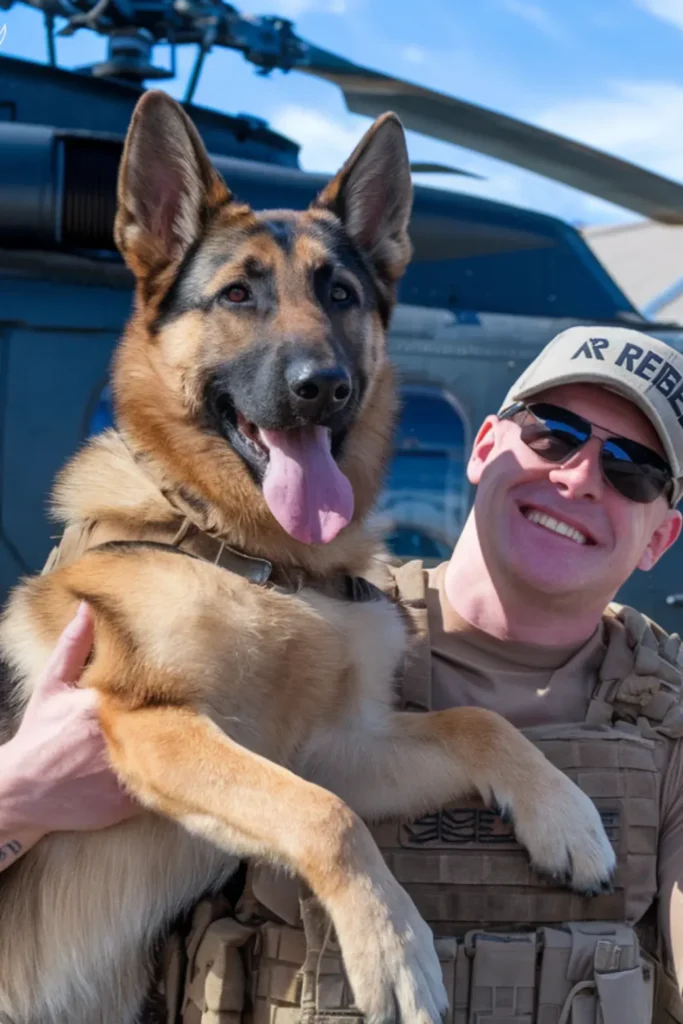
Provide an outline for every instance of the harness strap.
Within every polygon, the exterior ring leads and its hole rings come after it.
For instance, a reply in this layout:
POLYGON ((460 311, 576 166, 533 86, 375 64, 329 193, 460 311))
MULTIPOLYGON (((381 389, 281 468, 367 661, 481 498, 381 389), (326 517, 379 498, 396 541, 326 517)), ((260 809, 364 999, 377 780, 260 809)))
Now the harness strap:
POLYGON ((152 528, 153 538, 108 536, 115 530, 107 528, 107 540, 97 541, 99 524, 88 522, 66 529, 60 545, 53 550, 43 570, 47 573, 59 565, 74 560, 88 550, 130 550, 143 547, 172 551, 213 564, 248 580, 257 586, 266 586, 285 594, 298 594, 303 588, 311 588, 327 597, 347 602, 362 603, 386 599, 382 590, 366 578, 338 572, 328 576, 317 576, 297 567, 287 567, 273 563, 267 559, 245 554, 232 547, 222 540, 202 531, 187 518, 179 526, 170 524, 152 528))

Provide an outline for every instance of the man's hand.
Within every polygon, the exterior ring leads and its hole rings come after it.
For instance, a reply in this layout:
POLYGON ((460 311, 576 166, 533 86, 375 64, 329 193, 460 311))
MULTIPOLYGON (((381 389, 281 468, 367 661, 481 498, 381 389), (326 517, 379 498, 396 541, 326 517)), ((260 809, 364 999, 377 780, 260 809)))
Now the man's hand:
POLYGON ((64 631, 30 699, 18 732, 11 741, 0 748, 0 870, 48 832, 105 828, 138 812, 140 806, 126 795, 107 763, 105 742, 97 718, 98 695, 95 690, 81 689, 74 685, 82 673, 93 640, 93 625, 90 609, 83 603, 74 618, 64 631))

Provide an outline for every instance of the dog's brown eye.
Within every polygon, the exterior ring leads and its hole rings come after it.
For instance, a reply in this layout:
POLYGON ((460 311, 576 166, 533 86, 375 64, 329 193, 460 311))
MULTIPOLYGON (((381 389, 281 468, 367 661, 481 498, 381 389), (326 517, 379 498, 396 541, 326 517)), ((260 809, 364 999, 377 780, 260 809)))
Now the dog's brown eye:
POLYGON ((344 303, 349 301, 352 297, 352 293, 350 289, 344 285, 340 284, 336 284, 332 286, 330 294, 332 301, 336 303, 344 303))
POLYGON ((229 286, 223 291, 222 296, 226 301, 232 304, 240 304, 249 300, 251 296, 249 291, 244 285, 234 284, 229 286))

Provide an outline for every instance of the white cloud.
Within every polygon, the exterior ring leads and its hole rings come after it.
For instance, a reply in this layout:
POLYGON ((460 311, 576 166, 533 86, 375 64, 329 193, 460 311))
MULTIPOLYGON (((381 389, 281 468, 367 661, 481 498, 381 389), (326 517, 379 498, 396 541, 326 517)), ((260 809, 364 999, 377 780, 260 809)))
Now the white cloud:
POLYGON ((301 146, 301 165, 306 171, 335 172, 347 158, 370 124, 368 119, 348 116, 343 119, 332 118, 318 110, 292 105, 279 108, 270 120, 271 128, 297 141, 301 146))
POLYGON ((657 17, 674 25, 683 31, 683 0, 635 0, 636 5, 657 17))
POLYGON ((562 28, 551 16, 546 9, 527 0, 500 0, 502 7, 508 12, 531 24, 546 35, 556 39, 563 36, 562 28))
POLYGON ((606 202, 536 174, 512 165, 503 165, 497 161, 481 158, 476 170, 485 176, 485 181, 480 182, 438 175, 416 176, 420 182, 435 187, 453 190, 490 199, 561 218, 572 224, 596 224, 626 222, 635 219, 634 215, 606 202))
POLYGON ((421 47, 410 45, 403 48, 401 52, 402 57, 408 62, 418 64, 424 63, 426 56, 425 52, 421 47))

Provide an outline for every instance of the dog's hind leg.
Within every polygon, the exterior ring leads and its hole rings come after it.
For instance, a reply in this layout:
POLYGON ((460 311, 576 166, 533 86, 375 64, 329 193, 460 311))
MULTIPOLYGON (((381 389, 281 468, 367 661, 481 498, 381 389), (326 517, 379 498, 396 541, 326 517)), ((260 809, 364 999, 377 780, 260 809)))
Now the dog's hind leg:
POLYGON ((594 804, 569 778, 553 766, 529 740, 505 719, 489 710, 465 707, 427 713, 392 713, 381 731, 356 731, 343 742, 343 751, 334 750, 331 743, 324 749, 312 748, 306 760, 296 767, 303 776, 337 793, 365 820, 414 816, 433 811, 465 796, 479 794, 489 806, 498 807, 512 819, 518 840, 525 846, 536 869, 567 882, 580 893, 600 892, 610 883, 616 859, 594 804))
POLYGON ((391 1021, 403 1024, 437 1024, 448 1003, 430 931, 409 898, 389 872, 366 826, 339 798, 235 743, 207 718, 187 708, 164 706, 124 709, 111 697, 103 695, 100 714, 115 769, 133 792, 147 806, 171 818, 234 854, 265 859, 290 869, 304 878, 329 912, 336 929, 355 999, 369 1024, 391 1021))

